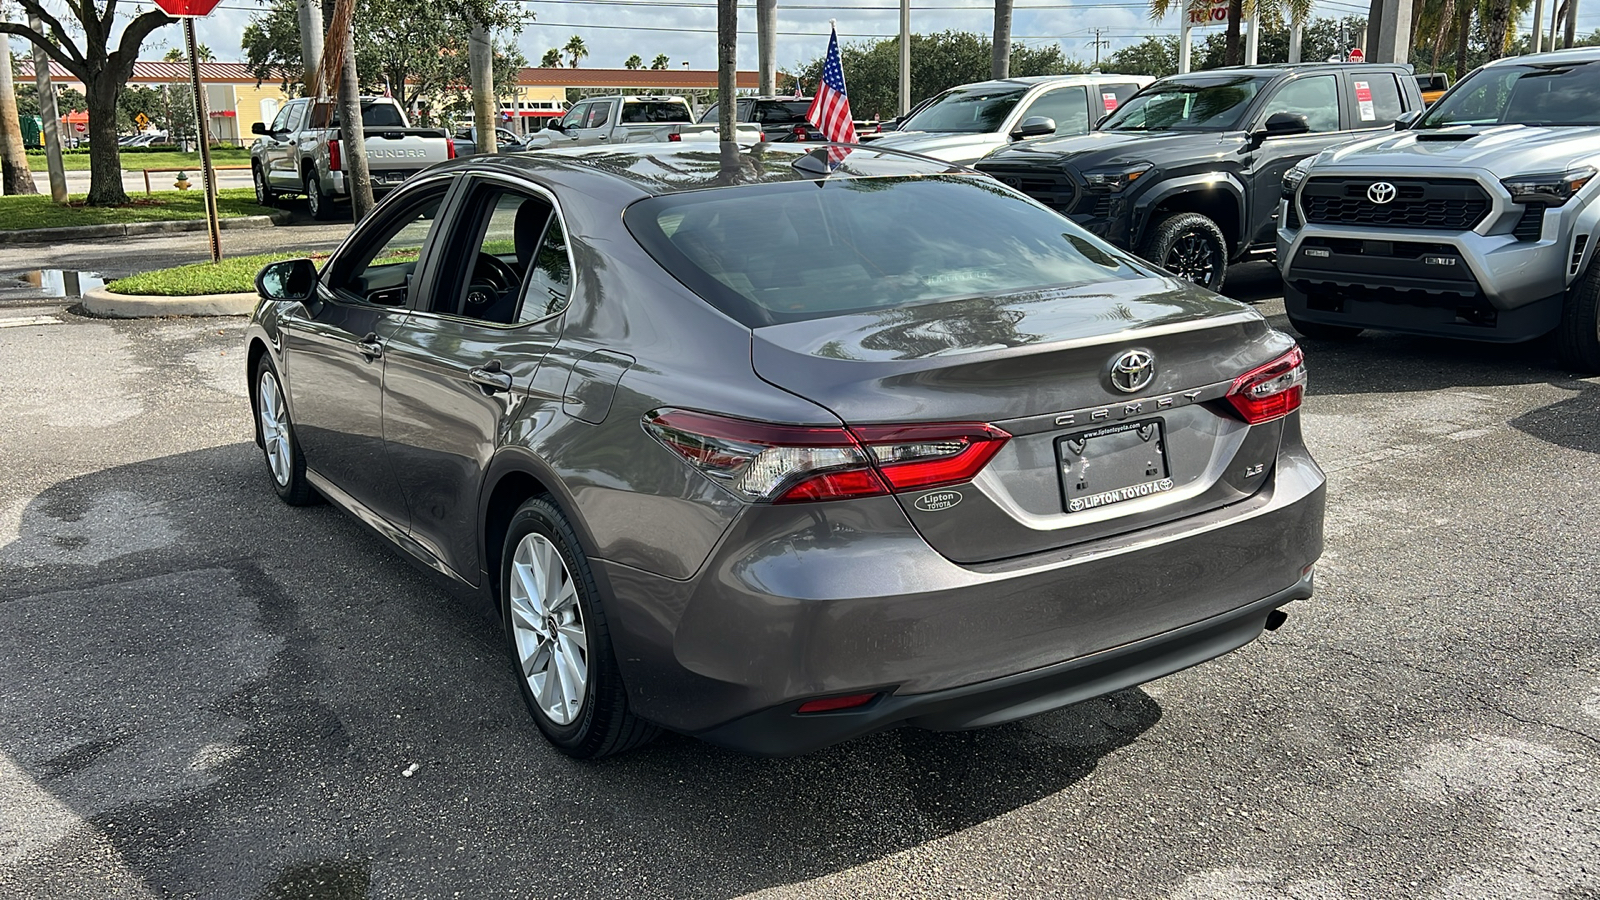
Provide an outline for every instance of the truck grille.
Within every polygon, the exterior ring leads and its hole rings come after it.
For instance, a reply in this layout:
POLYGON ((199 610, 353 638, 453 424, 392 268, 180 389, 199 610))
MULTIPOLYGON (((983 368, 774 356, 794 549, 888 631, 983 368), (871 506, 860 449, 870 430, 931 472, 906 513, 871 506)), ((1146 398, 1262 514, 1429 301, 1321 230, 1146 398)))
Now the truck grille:
POLYGON ((1464 179, 1311 178, 1303 188, 1301 196, 1308 223, 1395 228, 1407 228, 1464 231, 1473 229, 1488 215, 1491 204, 1488 194, 1475 182, 1464 179), (1368 197, 1369 188, 1380 183, 1392 184, 1395 198, 1389 203, 1376 203, 1368 197))
POLYGON ((1071 179, 1064 175, 1055 175, 1034 170, 993 170, 985 168, 985 172, 1004 184, 1022 192, 1057 211, 1065 213, 1072 212, 1078 197, 1078 189, 1071 179))

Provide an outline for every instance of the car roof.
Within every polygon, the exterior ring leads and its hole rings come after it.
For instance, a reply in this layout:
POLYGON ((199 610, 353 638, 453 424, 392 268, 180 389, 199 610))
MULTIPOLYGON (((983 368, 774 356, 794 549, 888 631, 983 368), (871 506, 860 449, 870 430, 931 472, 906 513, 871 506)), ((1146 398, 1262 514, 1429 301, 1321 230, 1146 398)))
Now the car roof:
POLYGON ((1150 81, 1149 76, 1125 75, 1110 73, 1073 73, 1061 75, 1022 76, 958 85, 950 89, 982 89, 991 90, 1009 87, 1026 86, 1048 83, 1085 84, 1113 81, 1123 82, 1132 81, 1150 81))
POLYGON ((1246 73, 1269 77, 1314 71, 1369 70, 1375 69, 1400 70, 1410 74, 1412 70, 1408 64, 1367 62, 1361 63, 1339 62, 1306 62, 1302 63, 1276 63, 1223 67, 1201 70, 1164 77, 1161 81, 1195 76, 1222 75, 1233 73, 1246 73))
POLYGON ((724 165, 719 142, 692 143, 633 143, 625 146, 570 148, 495 157, 469 156, 440 168, 538 176, 544 181, 575 184, 593 179, 609 182, 613 187, 631 187, 646 197, 733 186, 866 177, 930 175, 956 173, 983 177, 968 169, 925 156, 868 145, 854 146, 843 162, 829 172, 826 156, 827 143, 739 145, 736 166, 724 165), (799 167, 793 164, 809 156, 799 167))
POLYGON ((1505 57, 1486 63, 1484 67, 1512 65, 1542 65, 1600 62, 1600 47, 1589 46, 1565 49, 1511 57, 1505 57))

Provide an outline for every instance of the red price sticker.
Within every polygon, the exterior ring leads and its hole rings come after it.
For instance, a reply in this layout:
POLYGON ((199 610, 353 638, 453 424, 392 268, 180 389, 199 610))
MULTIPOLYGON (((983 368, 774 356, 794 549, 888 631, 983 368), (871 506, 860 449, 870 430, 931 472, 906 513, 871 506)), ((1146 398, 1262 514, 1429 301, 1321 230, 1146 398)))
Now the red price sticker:
POLYGON ((1369 82, 1363 81, 1355 81, 1354 85, 1358 104, 1358 110, 1361 121, 1368 122, 1376 120, 1375 108, 1369 82))
POLYGON ((1106 113, 1114 112, 1118 107, 1119 103, 1114 93, 1107 92, 1103 92, 1102 97, 1104 108, 1106 113))

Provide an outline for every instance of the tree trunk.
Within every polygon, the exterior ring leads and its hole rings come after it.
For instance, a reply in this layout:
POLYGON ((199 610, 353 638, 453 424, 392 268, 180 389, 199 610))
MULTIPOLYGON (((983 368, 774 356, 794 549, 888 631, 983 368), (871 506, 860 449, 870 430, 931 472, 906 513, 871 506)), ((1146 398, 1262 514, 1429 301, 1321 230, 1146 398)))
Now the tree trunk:
POLYGON ((724 157, 728 156, 729 148, 736 139, 736 97, 737 33, 737 0, 718 0, 717 16, 718 130, 724 157))
POLYGON ((364 122, 361 114, 359 84, 357 80, 353 39, 353 29, 347 29, 338 88, 338 99, 341 126, 340 131, 343 170, 347 189, 352 205, 353 219, 358 223, 371 211, 375 203, 372 187, 364 137, 364 122))
POLYGON ((16 103, 11 56, 9 52, 0 53, 0 191, 6 195, 37 194, 27 160, 16 103))
POLYGON ((1510 15, 1510 0, 1493 0, 1487 11, 1487 18, 1485 24, 1485 38, 1486 62, 1501 58, 1505 52, 1510 15))
POLYGON ((493 48, 488 28, 481 24, 476 24, 469 35, 469 63, 475 127, 477 131, 475 151, 480 154, 494 154, 498 152, 496 127, 497 109, 493 79, 493 48))
POLYGON ((1012 39, 1013 0, 995 0, 993 45, 992 46, 992 78, 997 79, 1008 78, 1012 39))
POLYGON ((756 7, 757 18, 758 48, 759 93, 763 95, 773 95, 777 94, 776 83, 776 42, 777 0, 757 0, 756 7))
POLYGON ((89 206, 105 206, 124 205, 130 202, 123 186, 116 118, 116 100, 125 79, 125 74, 102 71, 91 83, 85 84, 88 113, 88 133, 90 141, 90 184, 86 202, 89 206))
POLYGON ((1226 27, 1225 44, 1225 66, 1237 66, 1242 64, 1243 58, 1241 42, 1242 0, 1230 0, 1226 27))
POLYGON ((1454 75, 1455 80, 1460 80, 1470 69, 1467 60, 1471 30, 1471 24, 1474 8, 1473 2, 1463 2, 1459 4, 1460 12, 1459 18, 1456 51, 1456 69, 1454 75))

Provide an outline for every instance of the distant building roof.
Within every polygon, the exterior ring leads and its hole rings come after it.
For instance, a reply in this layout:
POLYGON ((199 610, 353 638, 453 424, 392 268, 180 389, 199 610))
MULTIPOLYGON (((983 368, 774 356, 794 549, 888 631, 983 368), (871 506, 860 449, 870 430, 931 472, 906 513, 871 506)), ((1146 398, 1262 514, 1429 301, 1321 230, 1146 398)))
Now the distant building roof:
MULTIPOLYGON (((186 62, 136 61, 130 81, 134 83, 163 84, 188 81, 190 68, 186 62)), ((201 81, 207 83, 255 83, 257 79, 250 67, 243 62, 201 62, 200 67, 201 81)), ((53 79, 76 82, 78 78, 58 62, 50 61, 50 72, 53 79)), ((32 60, 17 60, 17 77, 31 79, 34 75, 32 60)))

